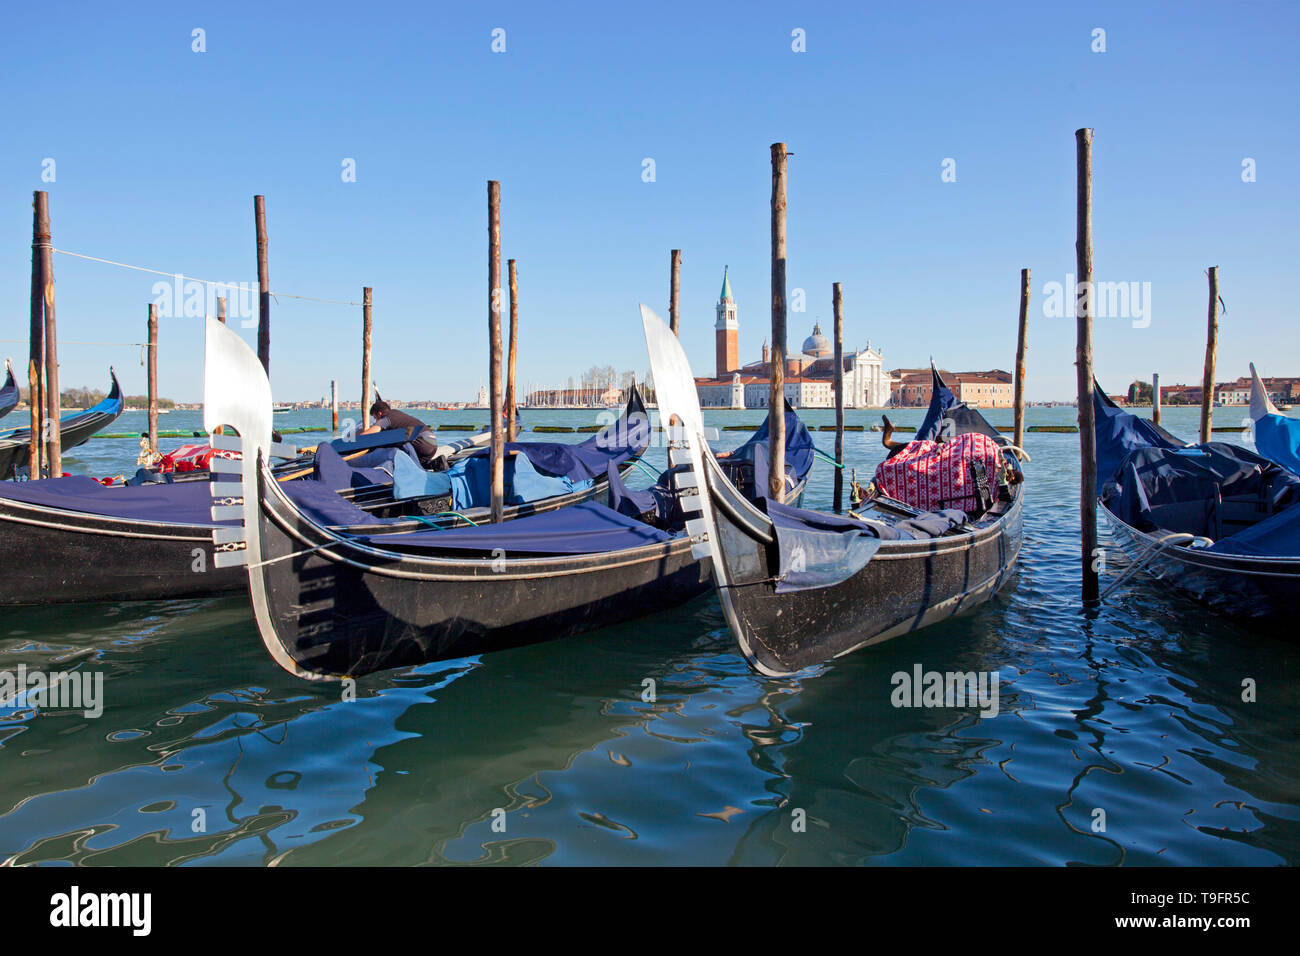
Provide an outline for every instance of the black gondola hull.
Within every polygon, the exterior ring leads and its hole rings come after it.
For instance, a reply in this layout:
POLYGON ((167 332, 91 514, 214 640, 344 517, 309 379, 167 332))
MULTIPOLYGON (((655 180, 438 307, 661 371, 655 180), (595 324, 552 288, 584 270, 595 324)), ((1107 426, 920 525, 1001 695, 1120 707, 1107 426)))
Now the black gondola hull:
POLYGON ((4 558, 4 572, 0 580, 0 606, 205 597, 247 588, 247 575, 240 569, 214 568, 212 527, 134 521, 46 508, 0 498, 0 553, 4 558))
MULTIPOLYGON (((1294 639, 1296 610, 1300 603, 1300 558, 1241 556, 1175 546, 1166 549, 1146 565, 1146 571, 1179 593, 1239 619, 1253 627, 1261 627, 1294 639)), ((1109 525, 1116 545, 1131 560, 1137 560, 1156 543, 1156 539, 1125 523, 1099 501, 1099 509, 1109 525)))
POLYGON ((1012 574, 1021 547, 1023 494, 1018 493, 999 519, 971 533, 917 541, 887 541, 860 572, 836 584, 816 589, 778 593, 774 583, 780 566, 775 545, 758 539, 731 487, 721 480, 711 460, 706 466, 724 569, 720 597, 736 633, 745 635, 741 649, 758 670, 773 675, 785 675, 938 622, 978 606, 993 596, 1012 574))
POLYGON ((618 552, 561 557, 439 558, 410 555, 377 556, 375 550, 350 543, 305 520, 261 472, 259 519, 261 566, 250 571, 261 578, 261 598, 266 607, 257 610, 265 641, 270 630, 283 653, 298 667, 317 676, 356 676, 377 670, 478 654, 559 638, 644 616, 682 603, 710 589, 708 565, 692 557, 689 540, 681 539, 618 552))

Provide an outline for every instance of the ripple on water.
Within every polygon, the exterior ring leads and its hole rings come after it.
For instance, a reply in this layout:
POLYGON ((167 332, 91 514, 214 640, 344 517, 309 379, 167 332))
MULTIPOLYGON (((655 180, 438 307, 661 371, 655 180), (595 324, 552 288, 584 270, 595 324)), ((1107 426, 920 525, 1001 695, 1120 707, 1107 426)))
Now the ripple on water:
MULTIPOLYGON (((30 708, 0 712, 0 859, 51 864, 777 864, 1270 864, 1300 862, 1300 746, 1293 730, 1300 689, 1293 650, 1137 580, 1089 612, 1078 600, 1077 437, 1032 432, 1023 562, 1005 591, 976 612, 783 681, 754 675, 737 654, 712 596, 619 628, 494 655, 366 677, 350 702, 333 686, 297 682, 269 662, 241 598, 160 604, 18 609, 0 625, 0 668, 92 669, 104 675, 104 712, 100 718, 30 708), (893 707, 891 675, 924 669, 999 672, 1001 694, 996 717, 962 709, 893 707), (1257 698, 1243 700, 1243 683, 1252 681, 1257 698)), ((883 453, 876 435, 849 432, 846 455, 866 474, 883 453)), ((85 468, 116 467, 113 448, 110 441, 77 449, 85 468)), ((831 470, 816 470, 807 503, 822 507, 830 498, 831 470)), ((1069 421, 1073 409, 1035 409, 1043 422, 1069 421)))

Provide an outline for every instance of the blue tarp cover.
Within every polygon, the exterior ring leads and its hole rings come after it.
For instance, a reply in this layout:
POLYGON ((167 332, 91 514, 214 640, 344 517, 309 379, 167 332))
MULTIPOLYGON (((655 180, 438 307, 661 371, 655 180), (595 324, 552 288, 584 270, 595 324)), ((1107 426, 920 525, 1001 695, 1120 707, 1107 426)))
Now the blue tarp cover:
POLYGON ((573 506, 520 518, 499 524, 404 533, 397 535, 363 535, 355 539, 376 547, 388 549, 440 551, 450 549, 491 553, 499 549, 507 555, 534 554, 580 554, 619 551, 651 543, 670 541, 673 536, 620 514, 597 502, 587 502, 573 506))
POLYGON ((778 593, 827 587, 847 579, 865 567, 881 545, 881 539, 868 527, 858 521, 835 515, 795 508, 765 498, 764 504, 775 530, 780 558, 780 570, 776 588, 778 593))
POLYGON ((1141 448, 1177 449, 1187 445, 1150 421, 1126 412, 1111 402, 1099 384, 1094 380, 1093 403, 1094 407, 1097 466, 1097 484, 1099 489, 1114 478, 1129 453, 1141 448))
MULTIPOLYGON (((787 403, 785 410, 786 458, 786 472, 796 485, 807 477, 813 465, 815 448, 813 439, 804 423, 787 403)), ((765 418, 750 438, 727 456, 727 461, 749 461, 755 466, 754 481, 756 488, 764 489, 768 488, 769 432, 769 419, 765 418)))
MULTIPOLYGON (((0 498, 71 511, 101 515, 106 517, 209 527, 239 524, 235 521, 214 522, 211 517, 212 498, 209 481, 197 480, 168 483, 149 483, 136 486, 105 486, 87 476, 71 476, 61 478, 4 484, 0 498)), ((324 525, 376 524, 381 522, 315 480, 303 479, 280 484, 282 489, 312 519, 324 525)))
MULTIPOLYGON (((543 474, 533 467, 530 455, 507 455, 504 467, 505 503, 511 505, 527 503, 591 487, 591 479, 574 480, 568 477, 543 474)), ((490 505, 491 498, 490 479, 490 455, 479 454, 460 460, 446 472, 450 482, 454 509, 459 510, 490 505)), ((538 448, 550 447, 539 443, 538 448)))
POLYGON ((650 434, 650 421, 640 403, 639 397, 635 397, 629 408, 620 418, 592 437, 578 444, 568 444, 552 442, 506 442, 506 450, 524 452, 536 471, 577 481, 592 480, 604 475, 609 463, 621 464, 640 455, 648 445, 650 434))
POLYGON ((212 501, 208 482, 199 480, 169 483, 151 483, 134 486, 105 486, 88 476, 71 476, 59 478, 3 484, 0 497, 47 507, 127 519, 209 526, 213 525, 210 512, 212 501))
POLYGON ((952 420, 951 435, 981 433, 993 438, 999 438, 999 433, 978 411, 959 401, 954 393, 944 382, 932 364, 932 391, 927 413, 917 431, 913 440, 936 440, 943 429, 944 419, 952 420))
POLYGON ((1260 454, 1276 462, 1293 473, 1300 474, 1300 420, 1294 419, 1278 414, 1267 414, 1255 422, 1254 427, 1255 446, 1260 454))
POLYGON ((1125 456, 1114 481, 1102 491, 1107 507, 1123 522, 1148 533, 1159 530, 1203 535, 1217 540, 1210 550, 1232 553, 1268 554, 1275 556, 1300 555, 1300 478, 1272 461, 1239 446, 1221 442, 1212 442, 1180 449, 1140 447, 1125 456), (1261 514, 1259 522, 1241 530, 1230 527, 1234 512, 1236 516, 1261 514))
POLYGON ((1233 535, 1215 542, 1208 550, 1223 553, 1263 557, 1300 556, 1300 506, 1293 506, 1233 535))
POLYGON ((403 500, 420 497, 443 496, 451 494, 451 482, 447 471, 437 472, 427 471, 409 456, 399 455, 393 461, 393 495, 396 500, 403 500))

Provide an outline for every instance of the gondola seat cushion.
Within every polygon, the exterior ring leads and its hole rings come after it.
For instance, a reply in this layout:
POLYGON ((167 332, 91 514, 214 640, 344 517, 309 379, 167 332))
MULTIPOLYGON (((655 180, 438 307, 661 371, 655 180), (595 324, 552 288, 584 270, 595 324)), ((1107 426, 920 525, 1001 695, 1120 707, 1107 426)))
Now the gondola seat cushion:
POLYGON ((882 493, 924 512, 958 509, 972 516, 982 513, 986 505, 976 485, 974 464, 982 465, 991 494, 996 494, 997 477, 1003 460, 1000 446, 995 439, 980 433, 965 433, 943 442, 927 440, 911 442, 895 456, 880 463, 873 479, 882 493))

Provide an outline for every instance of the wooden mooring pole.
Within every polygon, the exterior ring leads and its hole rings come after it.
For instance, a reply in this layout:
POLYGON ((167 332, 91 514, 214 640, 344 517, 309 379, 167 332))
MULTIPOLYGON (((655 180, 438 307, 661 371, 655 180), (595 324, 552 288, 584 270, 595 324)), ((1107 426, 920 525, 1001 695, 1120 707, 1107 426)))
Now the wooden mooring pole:
POLYGON ((255 195, 254 200, 259 291, 258 322, 258 357, 269 378, 270 326, 270 291, 268 257, 268 239, 266 227, 265 204, 265 196, 255 195))
POLYGON ((39 191, 36 193, 40 235, 43 239, 40 250, 43 290, 44 328, 44 373, 45 421, 43 425, 45 448, 44 460, 50 477, 61 477, 61 438, 60 434, 61 400, 57 348, 57 334, 51 234, 48 201, 48 193, 39 191))
POLYGON ((501 304, 500 217, 500 181, 488 181, 489 243, 488 247, 489 325, 489 380, 491 428, 490 467, 491 521, 496 524, 502 521, 504 492, 504 447, 505 437, 503 416, 501 304))
POLYGON ((842 283, 834 282, 832 289, 834 356, 833 385, 835 402, 835 455, 836 465, 834 473, 833 498, 833 508, 836 513, 842 512, 843 495, 844 431, 844 407, 843 392, 844 380, 843 357, 843 314, 842 283))
POLYGON ((148 439, 150 451, 156 455, 158 451, 158 399, 157 376, 158 318, 157 304, 150 304, 148 308, 147 341, 147 377, 148 439))
POLYGON ((785 143, 775 143, 770 146, 772 171, 771 218, 771 321, 772 343, 770 356, 769 431, 769 497, 780 503, 784 501, 785 461, 784 375, 786 356, 786 250, 787 152, 785 143))
POLYGON ((518 293, 516 259, 508 259, 509 305, 509 326, 505 400, 504 407, 507 440, 512 442, 517 439, 517 420, 516 367, 518 339, 518 293))
POLYGON ((674 336, 679 335, 679 305, 681 253, 681 249, 673 249, 670 253, 670 300, 669 304, 670 328, 674 336))
POLYGON ((1025 429, 1025 387, 1028 311, 1031 293, 1031 270, 1025 267, 1021 272, 1017 346, 1015 365, 1013 444, 1018 448, 1023 448, 1025 429))
POLYGON ((1214 382, 1217 353, 1218 315, 1219 296, 1218 285, 1218 266, 1208 268, 1209 295, 1206 348, 1202 387, 1202 396, 1199 439, 1202 444, 1211 440, 1212 424, 1212 412, 1215 390, 1214 382))
POLYGON ((1097 475, 1095 421, 1093 398, 1092 316, 1093 296, 1091 164, 1092 129, 1084 128, 1076 131, 1077 166, 1076 255, 1077 282, 1076 321, 1077 407, 1081 455, 1081 480, 1080 495, 1081 517, 1082 594, 1085 603, 1095 602, 1099 595, 1096 507, 1096 483, 1097 475))
POLYGON ((372 385, 371 378, 371 358, 373 325, 372 320, 372 287, 363 287, 363 302, 362 385, 361 408, 360 418, 362 428, 368 427, 370 410, 372 385))
POLYGON ((44 396, 42 371, 44 360, 44 321, 43 300, 44 296, 43 247, 49 243, 48 226, 42 231, 42 197, 45 193, 35 192, 33 203, 33 228, 31 274, 30 333, 28 374, 29 384, 28 398, 30 422, 29 453, 29 476, 34 479, 41 477, 44 457, 43 450, 44 396))
POLYGON ((337 380, 331 380, 330 386, 331 400, 331 431, 336 433, 338 429, 338 399, 337 380))
POLYGON ((1152 422, 1158 426, 1161 421, 1161 400, 1159 380, 1159 373, 1153 373, 1152 380, 1152 422))

